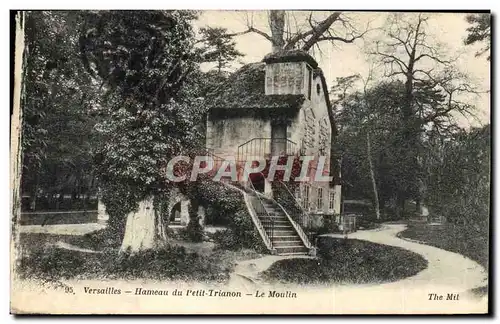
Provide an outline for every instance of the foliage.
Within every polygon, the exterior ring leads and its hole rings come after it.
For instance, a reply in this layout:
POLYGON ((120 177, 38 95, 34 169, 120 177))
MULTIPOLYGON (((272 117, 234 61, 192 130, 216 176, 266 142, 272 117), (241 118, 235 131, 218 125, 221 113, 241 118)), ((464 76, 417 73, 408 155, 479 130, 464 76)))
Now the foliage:
POLYGON ((367 133, 370 132, 371 146, 371 153, 379 197, 379 202, 382 209, 388 203, 393 203, 400 192, 408 189, 410 185, 405 174, 407 167, 404 160, 393 154, 401 141, 401 130, 403 126, 398 116, 403 95, 403 84, 397 81, 392 82, 381 82, 368 89, 364 93, 356 92, 348 94, 341 92, 345 97, 342 101, 342 109, 336 112, 336 116, 339 132, 336 143, 336 149, 342 157, 343 194, 345 199, 365 199, 373 201, 373 190, 369 175, 369 165, 366 147, 367 133))
POLYGON ((440 44, 432 43, 428 26, 429 17, 421 13, 417 15, 395 14, 390 16, 384 28, 386 36, 384 40, 376 43, 371 53, 381 64, 384 68, 384 76, 395 82, 403 82, 401 101, 396 112, 400 120, 400 126, 395 131, 392 154, 398 164, 398 175, 394 178, 398 183, 397 205, 401 216, 406 200, 414 199, 418 208, 425 197, 424 168, 422 164, 422 141, 429 128, 434 128, 441 133, 447 133, 456 128, 457 124, 454 116, 460 114, 466 117, 471 117, 474 107, 466 102, 461 101, 464 95, 477 93, 473 84, 468 78, 466 74, 460 71, 456 64, 456 58, 451 57, 444 51, 445 47, 440 44))
MULTIPOLYGON (((386 215, 396 213, 398 218, 407 217, 407 201, 415 201, 416 209, 430 197, 437 197, 435 192, 428 192, 429 187, 435 186, 436 176, 431 175, 440 168, 432 164, 430 156, 438 153, 433 153, 432 142, 452 137, 459 129, 455 115, 460 114, 467 117, 473 114, 474 107, 466 102, 460 101, 464 94, 475 94, 475 87, 468 80, 467 75, 459 71, 452 60, 436 46, 429 44, 425 37, 427 17, 421 15, 414 21, 403 15, 394 15, 388 22, 387 32, 388 38, 395 41, 377 44, 377 49, 373 52, 386 69, 385 74, 388 79, 372 80, 371 72, 365 83, 364 91, 353 91, 353 84, 359 79, 354 76, 339 80, 334 89, 339 99, 333 102, 337 104, 336 118, 339 128, 337 149, 342 155, 343 192, 346 198, 351 199, 374 200, 370 180, 370 166, 373 167, 380 208, 386 215), (371 146, 371 166, 367 151, 367 138, 371 146), (428 69, 426 64, 435 67, 428 69), (412 76, 408 77, 408 70, 412 76)), ((464 156, 455 155, 455 160, 463 162, 464 156)))
POLYGON ((30 194, 33 200, 31 207, 35 209, 35 195, 48 195, 49 199, 55 194, 66 193, 75 196, 82 193, 95 194, 96 184, 92 164, 91 151, 98 139, 92 131, 93 126, 99 118, 94 109, 98 102, 98 88, 91 78, 85 73, 84 67, 79 59, 78 42, 78 34, 82 21, 80 13, 73 11, 31 11, 26 14, 25 49, 27 58, 25 62, 23 115, 22 138, 23 159, 22 192, 30 194))
POLYGON ((221 219, 227 224, 228 229, 220 233, 220 231, 213 235, 213 239, 220 247, 230 249, 253 248, 258 250, 262 250, 262 241, 252 221, 244 202, 242 193, 234 189, 230 188, 219 182, 212 181, 209 177, 201 176, 196 182, 191 184, 188 188, 188 195, 191 201, 195 201, 200 205, 206 208, 210 207, 212 214, 221 219))
POLYGON ((23 277, 40 278, 52 281, 71 278, 84 279, 137 279, 135 278, 161 280, 168 279, 206 281, 226 281, 229 277, 229 272, 232 265, 223 260, 223 255, 217 253, 206 256, 202 256, 195 253, 186 252, 185 248, 180 246, 168 246, 162 249, 145 251, 140 254, 123 253, 117 258, 117 251, 113 249, 104 250, 103 253, 87 253, 67 250, 51 247, 38 247, 22 258, 20 262, 19 272, 23 277))
POLYGON ((428 141, 429 152, 426 158, 426 163, 428 167, 428 189, 429 193, 428 200, 431 213, 444 216, 451 222, 464 223, 477 228, 487 237, 490 213, 491 157, 491 129, 490 124, 479 128, 474 128, 469 131, 461 131, 448 138, 430 137, 428 141))
POLYGON ((189 222, 185 230, 186 230, 185 234, 190 241, 195 242, 202 242, 204 234, 202 225, 200 223, 201 218, 198 214, 198 205, 192 200, 188 208, 189 218, 189 222))
POLYGON ((217 27, 202 27, 200 30, 203 45, 202 62, 215 62, 218 74, 220 74, 226 70, 230 62, 245 55, 237 50, 236 49, 236 44, 225 28, 217 27))
POLYGON ((322 226, 318 229, 316 234, 319 235, 330 233, 335 233, 339 232, 339 227, 337 222, 336 221, 336 217, 339 215, 324 215, 323 217, 323 221, 322 226))
POLYGON ((417 254, 400 248, 372 243, 364 241, 348 239, 340 239, 328 237, 320 237, 318 241, 318 252, 320 256, 318 259, 288 259, 277 261, 262 274, 269 281, 277 281, 289 283, 310 284, 338 283, 347 284, 379 283, 396 281, 416 274, 427 267, 427 261, 417 254))
POLYGON ((185 11, 143 11, 139 14, 132 11, 99 11, 87 12, 79 41, 82 59, 88 72, 103 83, 105 104, 100 108, 100 113, 105 117, 95 128, 103 139, 102 144, 96 150, 96 165, 106 206, 117 207, 113 212, 118 219, 137 207, 137 203, 148 195, 165 196, 175 184, 167 179, 165 169, 168 162, 173 156, 192 150, 202 141, 196 127, 203 116, 200 104, 183 86, 189 74, 196 70, 197 57, 194 50, 194 37, 190 21, 195 18, 194 13, 185 11))
MULTIPOLYGON (((467 22, 472 25, 467 28, 468 35, 464 41, 465 45, 471 45, 477 43, 485 43, 483 48, 476 53, 476 56, 480 56, 489 51, 491 46, 491 14, 471 14, 466 16, 467 22)), ((490 54, 487 57, 488 62, 490 59, 490 54)))

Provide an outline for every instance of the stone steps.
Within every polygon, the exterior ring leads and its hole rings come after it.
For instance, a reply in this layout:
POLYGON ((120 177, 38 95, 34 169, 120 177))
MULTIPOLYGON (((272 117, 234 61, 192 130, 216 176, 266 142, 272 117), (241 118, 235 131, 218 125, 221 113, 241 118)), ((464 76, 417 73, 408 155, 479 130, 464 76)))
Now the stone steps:
POLYGON ((304 244, 288 217, 281 208, 281 207, 271 200, 263 198, 262 203, 266 211, 267 215, 260 215, 258 216, 264 229, 271 239, 273 247, 276 251, 278 255, 303 255, 308 253, 309 249, 304 244))
POLYGON ((273 239, 273 246, 278 247, 290 247, 299 246, 303 246, 303 242, 297 236, 297 239, 295 239, 287 241, 274 241, 273 239))
POLYGON ((276 246, 275 248, 278 254, 280 255, 290 253, 305 254, 308 252, 308 248, 302 245, 298 246, 292 246, 280 247, 276 246))

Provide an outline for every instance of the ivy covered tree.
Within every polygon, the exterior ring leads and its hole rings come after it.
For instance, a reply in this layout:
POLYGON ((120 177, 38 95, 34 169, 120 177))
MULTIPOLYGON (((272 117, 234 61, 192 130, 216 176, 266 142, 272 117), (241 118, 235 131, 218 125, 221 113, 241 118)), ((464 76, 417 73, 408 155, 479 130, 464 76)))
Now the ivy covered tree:
POLYGON ((194 13, 186 11, 100 11, 87 13, 80 40, 82 59, 89 73, 102 81, 105 101, 100 109, 105 118, 97 127, 103 138, 103 145, 98 149, 96 162, 105 205, 115 227, 125 227, 122 251, 136 252, 161 246, 166 240, 163 205, 175 184, 166 177, 166 165, 173 156, 187 154, 199 144, 199 134, 195 128, 201 116, 201 106, 183 86, 190 73, 196 70, 195 41, 191 21, 196 17, 194 13))

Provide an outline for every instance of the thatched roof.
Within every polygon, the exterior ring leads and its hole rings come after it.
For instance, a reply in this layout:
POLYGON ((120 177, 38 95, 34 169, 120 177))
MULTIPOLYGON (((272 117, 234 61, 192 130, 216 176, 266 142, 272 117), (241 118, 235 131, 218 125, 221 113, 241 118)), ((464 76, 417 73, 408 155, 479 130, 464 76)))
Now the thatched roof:
POLYGON ((281 51, 268 54, 264 57, 263 62, 268 63, 292 62, 306 62, 314 69, 318 68, 318 64, 316 61, 311 55, 306 52, 302 50, 290 50, 288 51, 281 51))

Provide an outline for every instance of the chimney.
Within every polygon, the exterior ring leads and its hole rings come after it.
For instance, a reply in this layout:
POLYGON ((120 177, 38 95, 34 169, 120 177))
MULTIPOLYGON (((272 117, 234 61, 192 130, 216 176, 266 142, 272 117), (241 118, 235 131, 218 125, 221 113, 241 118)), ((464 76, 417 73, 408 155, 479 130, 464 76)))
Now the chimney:
POLYGON ((265 75, 265 95, 304 95, 306 99, 311 99, 311 85, 313 74, 313 69, 317 69, 318 63, 308 53, 299 50, 285 51, 268 54, 263 60, 266 64, 265 75))

